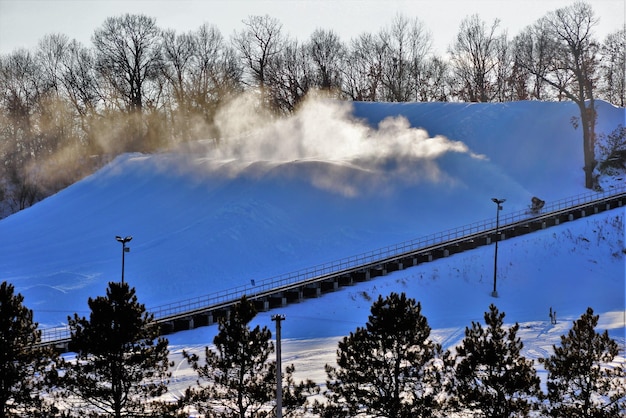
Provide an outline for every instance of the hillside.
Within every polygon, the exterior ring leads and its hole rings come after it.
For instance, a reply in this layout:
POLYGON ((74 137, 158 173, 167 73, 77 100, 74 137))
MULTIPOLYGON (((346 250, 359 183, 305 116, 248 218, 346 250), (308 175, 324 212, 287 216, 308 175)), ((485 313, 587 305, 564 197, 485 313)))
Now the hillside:
MULTIPOLYGON (((524 102, 501 104, 420 103, 402 104, 317 102, 311 101, 293 118, 270 122, 253 132, 241 127, 223 127, 226 138, 218 148, 209 140, 173 152, 151 155, 122 155, 95 174, 28 209, 0 221, 0 274, 17 288, 43 328, 64 323, 72 313, 86 314, 87 298, 103 294, 108 281, 120 279, 121 249, 114 236, 134 236, 126 260, 125 279, 136 287, 140 301, 150 307, 214 292, 437 232, 495 216, 492 197, 507 198, 503 213, 525 209, 534 194, 548 201, 583 193, 582 139, 569 123, 577 108, 571 103, 524 102)), ((524 322, 528 354, 537 357, 590 305, 601 315, 602 326, 624 344, 624 266, 624 210, 620 209, 505 242, 500 246, 500 298, 494 301, 507 313, 507 321, 524 322), (556 328, 546 327, 548 307, 553 307, 563 320, 556 328)), ((458 342, 466 325, 480 319, 491 301, 492 250, 491 246, 416 267, 285 309, 286 361, 297 361, 300 371, 320 374, 324 362, 331 361, 337 339, 365 322, 372 299, 395 289, 420 300, 439 340, 449 347, 458 342)), ((169 336, 175 356, 180 348, 210 344, 215 326, 169 336)), ((608 133, 624 120, 624 109, 600 102, 598 131, 608 133)), ((624 176, 603 179, 605 187, 624 184, 624 176)), ((267 312, 258 316, 258 322, 273 327, 267 312)), ((181 385, 187 372, 181 365, 181 385)))

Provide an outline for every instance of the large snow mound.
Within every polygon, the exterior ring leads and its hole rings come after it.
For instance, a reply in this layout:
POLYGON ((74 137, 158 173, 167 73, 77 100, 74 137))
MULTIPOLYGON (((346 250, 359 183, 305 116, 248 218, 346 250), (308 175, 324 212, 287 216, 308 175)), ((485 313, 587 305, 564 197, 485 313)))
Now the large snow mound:
MULTIPOLYGON (((290 118, 269 122, 254 130, 235 131, 218 145, 210 139, 173 152, 151 155, 131 154, 120 156, 100 171, 45 200, 0 222, 1 278, 14 284, 43 327, 66 322, 67 315, 87 312, 86 298, 103 294, 108 282, 120 278, 121 246, 115 240, 115 235, 134 236, 125 258, 125 278, 136 287, 140 301, 150 307, 202 295, 389 245, 495 216, 492 197, 507 198, 503 212, 525 209, 534 194, 549 202, 585 192, 582 165, 582 133, 573 129, 570 119, 578 114, 573 103, 522 102, 502 104, 416 103, 405 104, 353 103, 313 100, 290 118)), ((608 133, 624 120, 624 110, 599 101, 598 131, 608 133)), ((486 280, 489 261, 467 261, 463 271, 468 280, 486 280)), ((433 274, 418 271, 435 287, 447 286, 433 274)), ((557 276, 559 260, 547 257, 543 263, 557 276)), ((334 301, 329 297, 320 302, 320 309, 334 301)), ((556 240, 549 231, 542 240, 556 240)), ((514 281, 522 292, 524 280, 514 281)), ((589 277, 605 273, 590 271, 589 277)), ((450 293, 441 289, 440 298, 450 293)), ((482 313, 486 301, 479 302, 482 313)))

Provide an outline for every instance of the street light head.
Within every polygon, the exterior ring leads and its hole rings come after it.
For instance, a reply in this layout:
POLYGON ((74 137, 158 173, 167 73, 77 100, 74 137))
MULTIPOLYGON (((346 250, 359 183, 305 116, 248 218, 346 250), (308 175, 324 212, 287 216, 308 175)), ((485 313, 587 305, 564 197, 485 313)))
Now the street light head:
POLYGON ((502 199, 492 198, 491 200, 495 203, 499 205, 505 202, 506 200, 507 199, 502 199))
POLYGON ((119 242, 124 244, 132 240, 132 236, 128 236, 124 238, 120 237, 121 236, 116 236, 116 240, 119 242))

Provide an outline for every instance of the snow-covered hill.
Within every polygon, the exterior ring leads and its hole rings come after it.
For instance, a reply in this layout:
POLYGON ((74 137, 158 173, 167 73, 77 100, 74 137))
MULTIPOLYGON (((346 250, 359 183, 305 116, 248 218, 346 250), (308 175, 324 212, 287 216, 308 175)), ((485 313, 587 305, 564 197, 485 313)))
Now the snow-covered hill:
MULTIPOLYGON (((356 103, 310 100, 294 117, 265 124, 257 131, 224 125, 225 139, 218 148, 209 140, 172 152, 154 155, 124 154, 97 173, 26 210, 0 221, 0 277, 14 284, 43 328, 63 323, 72 313, 87 314, 87 298, 104 294, 108 281, 120 279, 121 247, 114 236, 133 236, 126 258, 125 279, 135 287, 140 301, 151 307, 225 289, 389 245, 496 216, 492 197, 507 198, 503 213, 524 209, 534 194, 549 202, 585 192, 581 135, 569 122, 578 110, 572 103, 523 102, 500 104, 424 103, 397 104, 356 103)), ((332 361, 337 339, 365 323, 372 298, 401 290, 420 301, 438 339, 450 347, 461 339, 465 325, 480 319, 492 301, 507 313, 506 321, 523 323, 528 355, 538 357, 591 305, 601 316, 601 325, 624 343, 625 289, 624 208, 501 243, 499 259, 499 299, 492 299, 493 248, 486 247, 422 265, 281 310, 288 317, 283 326, 285 361, 312 375, 324 372, 319 362, 332 361), (547 323, 550 306, 562 320, 555 328, 547 323)), ((201 346, 211 343, 216 326, 169 335, 174 353, 182 347, 201 346)), ((624 109, 599 102, 598 132, 607 134, 625 121, 624 109)), ((256 320, 271 327, 270 313, 262 313, 256 320)), ((624 184, 624 177, 615 177, 613 184, 624 184)))

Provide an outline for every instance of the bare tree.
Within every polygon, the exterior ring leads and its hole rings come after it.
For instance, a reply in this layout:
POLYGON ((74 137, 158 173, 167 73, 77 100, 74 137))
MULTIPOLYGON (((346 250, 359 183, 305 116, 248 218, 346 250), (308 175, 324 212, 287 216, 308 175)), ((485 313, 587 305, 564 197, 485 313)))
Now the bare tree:
POLYGON ((268 91, 272 101, 273 108, 288 112, 294 111, 297 106, 304 98, 311 87, 313 70, 306 47, 295 41, 286 42, 280 54, 272 61, 268 72, 267 83, 268 91))
POLYGON ((171 88, 170 92, 176 105, 186 109, 187 106, 187 86, 190 69, 192 63, 195 47, 192 33, 178 34, 173 30, 167 30, 162 33, 163 42, 162 46, 163 62, 163 70, 171 88))
POLYGON ((251 16, 243 22, 245 29, 235 33, 233 40, 234 45, 245 62, 248 73, 248 84, 258 87, 263 91, 266 86, 269 67, 272 60, 276 58, 284 47, 284 42, 282 32, 282 25, 278 20, 267 15, 263 16, 251 16))
POLYGON ((554 54, 552 51, 555 47, 555 43, 549 33, 547 23, 545 19, 541 19, 534 24, 527 27, 518 35, 514 39, 515 69, 521 73, 520 78, 523 77, 523 81, 528 83, 528 90, 530 97, 540 100, 545 99, 546 89, 547 84, 544 79, 546 78, 550 67, 550 57, 554 54))
POLYGON ((380 92, 382 85, 382 73, 384 57, 384 45, 379 38, 369 33, 365 33, 356 38, 351 41, 348 53, 346 57, 346 65, 343 66, 343 80, 344 78, 343 90, 346 96, 353 100, 362 101, 376 101, 380 99, 380 92))
POLYGON ((516 100, 516 95, 514 79, 514 60, 513 49, 506 32, 505 32, 499 36, 496 43, 496 56, 497 64, 495 74, 495 100, 502 102, 516 100))
POLYGON ((501 40, 496 31, 499 25, 499 20, 494 20, 490 27, 475 14, 463 20, 455 41, 449 51, 451 59, 451 65, 454 76, 459 84, 459 96, 462 100, 474 102, 488 102, 497 97, 497 76, 499 63, 497 54, 501 40))
MULTIPOLYGON (((71 96, 65 89, 64 79, 65 65, 71 52, 69 38, 64 34, 46 35, 39 43, 35 57, 41 70, 40 81, 42 88, 36 108, 37 132, 39 139, 38 144, 39 150, 38 159, 48 159, 75 138, 75 134, 80 130, 80 125, 75 123, 75 119, 79 116, 71 102, 67 98, 71 96)), ((39 160, 39 164, 43 165, 44 161, 39 160)))
POLYGON ((19 49, 0 60, 0 105, 3 117, 2 138, 0 151, 3 163, 3 180, 4 186, 8 191, 9 205, 13 211, 21 210, 38 200, 39 193, 36 185, 26 169, 39 153, 41 138, 38 134, 36 119, 37 106, 45 90, 41 77, 41 68, 34 55, 24 49, 19 49))
POLYGON ((81 118, 96 112, 100 96, 98 89, 98 78, 95 72, 95 58, 92 50, 87 48, 77 41, 73 40, 66 45, 66 51, 62 65, 61 77, 61 81, 68 99, 71 101, 81 118))
POLYGON ((546 83, 567 98, 577 104, 580 112, 580 118, 573 118, 574 128, 580 126, 583 132, 583 140, 585 183, 586 188, 593 188, 597 186, 597 181, 594 171, 596 167, 595 148, 596 135, 595 131, 596 115, 594 100, 595 78, 598 46, 593 37, 592 29, 598 23, 590 4, 577 2, 573 4, 550 13, 545 18, 552 38, 555 43, 555 47, 550 49, 553 53, 550 57, 550 66, 548 72, 541 77, 546 83))
POLYGON ((341 68, 346 52, 346 48, 336 33, 330 30, 317 29, 312 34, 307 45, 307 50, 313 65, 312 82, 314 86, 322 90, 332 90, 341 88, 341 75, 342 71, 341 68))
POLYGON ((416 100, 421 101, 448 101, 450 94, 450 72, 449 63, 440 57, 436 56, 432 56, 425 61, 423 70, 416 86, 416 100))
POLYGON ((382 63, 382 82, 385 89, 383 100, 401 102, 409 101, 415 98, 419 82, 425 72, 426 59, 431 47, 431 40, 430 35, 418 19, 409 19, 401 15, 397 15, 388 28, 381 31, 379 36, 384 50, 384 57, 382 63))
POLYGON ((141 111, 144 106, 147 86, 148 82, 155 79, 160 73, 161 59, 160 50, 161 36, 154 19, 144 15, 135 15, 127 14, 122 16, 107 18, 102 26, 94 32, 92 39, 96 52, 96 68, 101 76, 123 100, 123 108, 130 112, 141 111))
POLYGON ((600 71, 602 76, 600 89, 603 96, 606 100, 621 107, 626 106, 626 29, 622 29, 607 36, 601 48, 601 58, 600 71))
POLYGON ((194 42, 194 53, 192 61, 189 84, 190 98, 195 112, 202 114, 206 121, 211 120, 215 109, 223 100, 233 93, 240 91, 243 68, 240 64, 235 50, 227 44, 217 27, 204 24, 192 34, 194 42))
MULTIPOLYGON (((571 118, 575 128, 581 127, 583 134, 585 184, 586 188, 594 188, 598 185, 595 173, 597 163, 594 150, 596 139, 595 127, 596 121, 596 113, 594 101, 594 92, 597 86, 598 46, 593 37, 592 29, 598 22, 590 5, 583 2, 578 2, 557 10, 546 15, 516 39, 517 63, 535 77, 537 87, 544 83, 558 93, 558 99, 566 98, 577 104, 581 116, 571 118)), ((534 96, 539 96, 538 88, 534 96)))
POLYGON ((42 70, 43 82, 48 90, 52 90, 57 96, 61 87, 61 76, 63 65, 67 51, 67 47, 69 43, 69 39, 66 35, 60 34, 45 35, 39 42, 36 54, 36 58, 42 70))
POLYGON ((23 130, 25 134, 30 128, 30 117, 42 92, 43 88, 40 82, 41 78, 39 76, 41 70, 34 56, 28 51, 20 48, 2 59, 0 63, 0 81, 2 84, 0 92, 2 101, 3 108, 11 119, 15 122, 17 130, 23 130))
POLYGON ((163 54, 164 64, 163 68, 168 87, 168 96, 174 136, 179 132, 185 140, 200 137, 211 137, 215 133, 210 130, 215 110, 221 101, 234 91, 238 91, 241 74, 241 68, 238 64, 234 50, 227 45, 218 28, 204 23, 197 30, 183 34, 177 34, 173 31, 164 31, 163 36, 163 54))
POLYGON ((102 26, 95 31, 92 37, 96 56, 95 68, 101 81, 101 87, 108 120, 103 122, 107 126, 101 128, 109 131, 103 141, 108 152, 113 154, 126 151, 149 151, 164 146, 167 136, 163 124, 162 106, 165 83, 162 70, 161 47, 162 42, 161 33, 153 18, 143 15, 126 14, 122 16, 107 18, 102 26))

